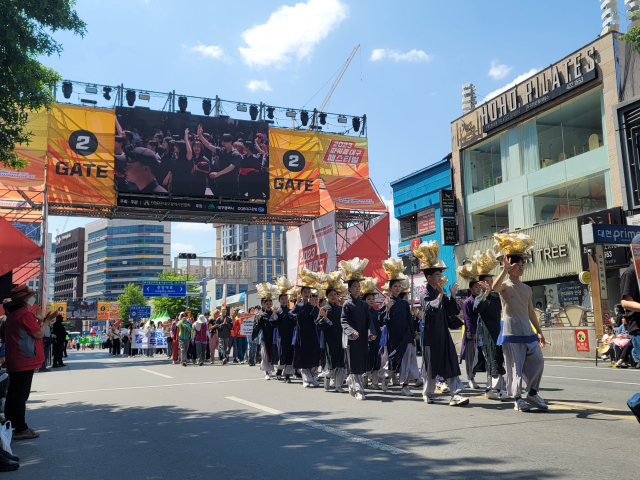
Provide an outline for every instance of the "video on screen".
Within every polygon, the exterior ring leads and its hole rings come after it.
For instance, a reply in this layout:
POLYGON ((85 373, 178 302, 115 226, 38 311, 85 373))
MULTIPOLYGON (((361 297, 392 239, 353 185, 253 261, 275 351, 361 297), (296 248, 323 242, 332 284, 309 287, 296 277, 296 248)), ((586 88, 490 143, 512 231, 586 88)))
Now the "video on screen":
POLYGON ((176 112, 161 112, 135 108, 117 107, 116 112, 115 165, 115 189, 122 193, 159 194, 186 197, 199 197, 267 200, 269 195, 269 152, 267 123, 231 119, 226 117, 208 117, 176 112))

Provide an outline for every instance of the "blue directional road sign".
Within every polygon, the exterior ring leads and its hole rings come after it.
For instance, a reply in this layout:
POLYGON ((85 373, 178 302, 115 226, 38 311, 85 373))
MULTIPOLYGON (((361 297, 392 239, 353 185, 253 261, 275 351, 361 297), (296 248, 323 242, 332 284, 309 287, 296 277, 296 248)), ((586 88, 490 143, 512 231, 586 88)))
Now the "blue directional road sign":
POLYGON ((143 297, 185 297, 187 291, 186 282, 174 281, 155 281, 153 282, 145 282, 143 285, 143 297))
POLYGON ((130 315, 129 315, 131 319, 146 318, 150 318, 151 314, 151 307, 149 306, 130 306, 130 315))

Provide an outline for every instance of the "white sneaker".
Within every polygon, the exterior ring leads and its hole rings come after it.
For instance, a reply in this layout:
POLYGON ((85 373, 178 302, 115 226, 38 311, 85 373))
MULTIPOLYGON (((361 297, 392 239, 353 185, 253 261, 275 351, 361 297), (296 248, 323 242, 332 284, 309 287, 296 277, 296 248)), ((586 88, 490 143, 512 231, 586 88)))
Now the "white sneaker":
POLYGON ((469 380, 468 384, 468 388, 471 389, 479 389, 479 387, 477 383, 472 379, 473 380, 469 380))
POLYGON ((403 386, 400 392, 402 395, 410 397, 413 396, 413 392, 410 390, 408 386, 403 386))
POLYGON ((455 394, 451 399, 449 405, 452 406, 463 406, 468 404, 469 403, 469 399, 458 394, 455 394))
POLYGON ((530 411, 531 407, 528 403, 521 398, 520 398, 516 400, 514 405, 514 409, 518 411, 526 412, 530 411))
POLYGON ((532 396, 528 394, 527 397, 527 402, 531 404, 539 409, 544 410, 548 410, 548 407, 545 401, 537 394, 532 396))
POLYGON ((382 382, 382 387, 381 387, 383 392, 387 392, 388 390, 388 386, 389 382, 387 378, 384 378, 382 382))
POLYGON ((350 386, 348 387, 349 393, 351 396, 355 396, 356 395, 356 391, 350 386))
POLYGON ((501 391, 500 394, 500 401, 504 402, 511 401, 511 397, 509 395, 506 391, 501 391))
POLYGON ((365 396, 361 392, 357 392, 355 395, 355 398, 358 400, 365 400, 365 396))
POLYGON ((495 400, 500 401, 501 399, 500 394, 494 390, 490 390, 485 393, 485 398, 491 400, 495 400))
POLYGON ((306 382, 303 381, 302 384, 303 388, 309 388, 310 386, 310 384, 306 382))
POLYGON ((445 382, 438 382, 436 385, 436 390, 440 393, 449 393, 450 391, 449 387, 448 386, 445 382))
POLYGON ((267 373, 264 378, 266 380, 270 380, 271 378, 269 374, 267 373))
POLYGON ((335 387, 335 392, 339 393, 343 393, 344 391, 341 386, 337 386, 339 387, 335 387))
POLYGON ((430 395, 423 395, 423 401, 428 404, 433 404, 434 402, 434 400, 432 396, 430 395))

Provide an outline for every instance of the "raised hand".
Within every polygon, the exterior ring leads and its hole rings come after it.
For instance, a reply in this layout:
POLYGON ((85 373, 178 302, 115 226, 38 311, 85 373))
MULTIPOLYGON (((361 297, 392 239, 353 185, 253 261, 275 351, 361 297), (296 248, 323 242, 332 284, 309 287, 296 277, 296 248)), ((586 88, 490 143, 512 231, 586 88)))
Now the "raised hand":
POLYGON ((509 272, 514 266, 506 256, 504 256, 503 259, 503 271, 509 272))
POLYGON ((455 283, 450 286, 451 297, 455 297, 457 293, 459 288, 457 283, 455 283))

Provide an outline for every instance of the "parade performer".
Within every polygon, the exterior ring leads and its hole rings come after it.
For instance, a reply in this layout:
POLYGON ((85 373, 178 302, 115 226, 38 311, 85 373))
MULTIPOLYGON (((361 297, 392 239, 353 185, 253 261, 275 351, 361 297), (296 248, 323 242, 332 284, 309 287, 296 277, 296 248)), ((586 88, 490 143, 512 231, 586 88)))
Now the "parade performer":
POLYGON ((274 350, 273 345, 274 327, 271 321, 273 313, 273 297, 278 295, 279 291, 277 287, 268 282, 257 284, 257 289, 258 293, 261 297, 261 311, 255 315, 254 326, 252 334, 252 340, 256 339, 262 330, 261 355, 261 359, 260 370, 265 372, 264 380, 270 380, 270 374, 274 369, 272 361, 274 350))
MULTIPOLYGON (((459 360, 460 364, 464 358, 469 389, 478 389, 479 387, 475 380, 474 361, 478 352, 477 330, 478 328, 478 314, 474 310, 474 301, 481 291, 478 277, 477 264, 475 261, 458 267, 457 272, 459 276, 468 281, 470 294, 464 302, 462 307, 464 322, 464 331, 459 360)), ((482 355, 482 349, 478 355, 482 355)))
POLYGON ((300 300, 289 313, 296 319, 296 332, 294 335, 294 368, 301 370, 303 387, 320 386, 315 377, 320 360, 320 351, 319 336, 316 327, 315 320, 318 315, 318 310, 316 306, 310 302, 311 294, 311 289, 314 288, 317 282, 317 277, 314 272, 302 268, 299 273, 301 281, 300 294, 300 300))
MULTIPOLYGON (((391 258, 382 262, 382 263, 390 282, 382 288, 390 293, 385 302, 385 307, 380 314, 381 321, 387 328, 387 337, 386 341, 388 354, 387 371, 394 372, 399 375, 399 381, 402 385, 401 394, 407 396, 414 396, 408 385, 413 356, 416 351, 412 348, 415 344, 415 336, 411 309, 407 301, 400 298, 400 294, 408 288, 408 281, 402 272, 405 268, 400 259, 391 258)), ((382 384, 383 391, 387 391, 389 378, 384 378, 382 384)), ((418 376, 418 372, 413 372, 418 376)))
POLYGON ((367 370, 368 344, 369 340, 373 340, 375 336, 370 316, 369 307, 360 297, 361 288, 360 283, 363 279, 363 273, 368 263, 368 259, 361 260, 357 257, 349 261, 340 261, 340 267, 346 277, 349 294, 343 303, 341 322, 344 333, 348 339, 347 352, 349 371, 347 382, 350 394, 358 400, 365 400, 364 388, 362 384, 362 376, 367 370))
POLYGON ((341 283, 341 272, 337 271, 326 274, 320 274, 319 278, 328 302, 319 310, 319 315, 316 321, 317 327, 324 341, 324 345, 322 349, 323 359, 321 359, 321 366, 324 362, 323 368, 324 387, 327 392, 331 390, 331 380, 334 380, 335 392, 342 392, 342 386, 345 374, 345 351, 343 347, 343 331, 341 323, 342 307, 338 302, 339 298, 337 289, 341 283))
POLYGON ((526 412, 530 410, 532 405, 542 410, 549 409, 546 403, 538 394, 539 388, 544 368, 544 361, 541 348, 545 346, 545 339, 543 335, 532 304, 532 288, 520 281, 525 269, 524 261, 531 258, 530 249, 536 244, 533 239, 523 234, 494 234, 495 244, 494 248, 503 262, 503 268, 493 285, 493 290, 501 296, 503 320, 498 343, 502 348, 504 354, 508 391, 515 401, 514 410, 526 412), (523 380, 526 381, 527 394, 526 401, 522 398, 523 388, 523 380))
POLYGON ((284 383, 291 383, 291 377, 294 373, 293 364, 293 355, 294 351, 292 343, 295 324, 295 319, 290 315, 289 292, 296 284, 284 276, 282 276, 277 279, 276 285, 279 291, 278 299, 280 306, 273 315, 271 321, 273 325, 277 330, 278 365, 277 366, 277 377, 279 380, 284 372, 284 383))
POLYGON ((371 388, 375 390, 380 390, 380 380, 381 364, 380 343, 382 330, 378 316, 378 311, 374 308, 376 295, 376 290, 378 279, 370 277, 365 277, 360 283, 362 299, 368 306, 371 328, 374 337, 369 339, 367 361, 367 371, 363 378, 363 384, 366 388, 369 380, 371 381, 371 388))
POLYGON ((447 268, 442 260, 438 259, 439 251, 439 246, 436 241, 420 243, 414 250, 414 256, 427 265, 423 271, 427 282, 425 290, 419 298, 423 313, 423 330, 421 339, 423 363, 422 368, 424 382, 423 393, 423 400, 429 404, 434 403, 434 394, 437 376, 443 376, 450 390, 451 397, 449 406, 463 406, 469 403, 468 399, 459 394, 464 389, 459 377, 460 371, 455 347, 449 331, 450 328, 456 329, 461 327, 463 323, 457 316, 459 312, 456 297, 458 288, 455 282, 450 288, 451 297, 445 295, 441 281, 442 274, 447 268))

